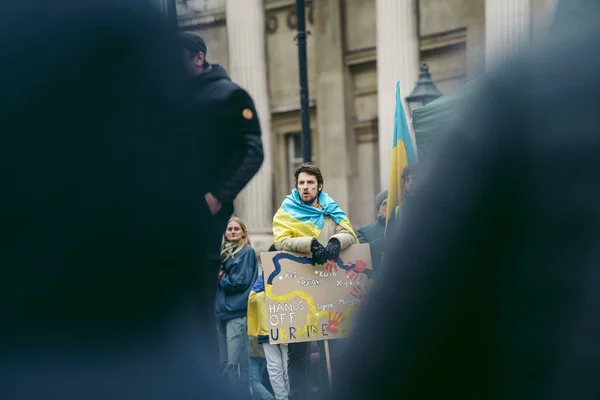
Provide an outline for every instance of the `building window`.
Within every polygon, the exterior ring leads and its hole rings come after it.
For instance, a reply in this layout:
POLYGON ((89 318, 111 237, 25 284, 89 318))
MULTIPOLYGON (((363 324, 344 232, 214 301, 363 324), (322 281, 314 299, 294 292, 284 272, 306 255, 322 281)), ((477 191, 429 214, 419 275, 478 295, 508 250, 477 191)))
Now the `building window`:
POLYGON ((295 132, 286 134, 287 153, 288 171, 288 175, 290 184, 290 188, 295 188, 295 180, 293 174, 295 168, 299 167, 303 162, 302 151, 301 134, 298 132, 295 132))

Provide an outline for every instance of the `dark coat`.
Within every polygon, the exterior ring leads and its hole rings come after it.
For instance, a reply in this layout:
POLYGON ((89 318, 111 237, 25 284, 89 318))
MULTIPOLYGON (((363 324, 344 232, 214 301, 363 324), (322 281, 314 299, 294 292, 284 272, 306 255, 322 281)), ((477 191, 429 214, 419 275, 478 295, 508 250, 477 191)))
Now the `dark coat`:
POLYGON ((351 339, 344 368, 334 373, 335 399, 393 398, 417 400, 430 399, 596 399, 600 391, 600 245, 600 186, 597 179, 600 168, 600 100, 600 57, 595 49, 600 48, 600 29, 597 22, 587 34, 573 33, 581 27, 573 20, 570 37, 554 37, 508 69, 490 75, 476 101, 464 108, 468 116, 446 136, 416 189, 414 208, 403 216, 381 280, 376 281, 351 339))
MULTIPOLYGON (((370 243, 378 239, 383 237, 385 232, 385 221, 380 221, 378 220, 360 228, 356 231, 358 239, 360 243, 370 243)), ((387 199, 388 195, 388 191, 384 190, 377 195, 375 201, 374 205, 375 213, 375 217, 378 218, 378 212, 381 204, 387 199)))
POLYGON ((228 258, 223 264, 222 268, 225 272, 220 279, 215 302, 215 307, 216 315, 218 320, 227 320, 247 316, 248 298, 252 287, 258 276, 258 261, 255 250, 251 246, 247 245, 232 257, 228 258))
POLYGON ((222 204, 223 208, 231 214, 234 200, 259 169, 264 158, 259 119, 253 102, 249 94, 230 80, 225 70, 217 64, 212 64, 208 72, 203 73, 191 79, 189 88, 191 97, 190 110, 191 123, 201 130, 202 135, 210 138, 210 147, 204 149, 206 157, 200 162, 199 168, 206 168, 214 174, 213 183, 209 190, 222 204))
POLYGON ((377 239, 382 238, 385 232, 385 223, 381 223, 380 221, 376 221, 358 229, 356 233, 360 243, 370 243, 377 239))

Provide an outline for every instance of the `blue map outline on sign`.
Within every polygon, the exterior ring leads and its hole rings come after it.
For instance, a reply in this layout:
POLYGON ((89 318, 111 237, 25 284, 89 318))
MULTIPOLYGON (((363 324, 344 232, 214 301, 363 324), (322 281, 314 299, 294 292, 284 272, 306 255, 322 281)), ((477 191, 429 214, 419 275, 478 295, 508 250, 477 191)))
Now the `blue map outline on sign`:
MULTIPOLYGON (((295 262, 300 264, 311 265, 315 265, 311 258, 306 256, 297 256, 286 252, 282 252, 275 255, 272 260, 275 270, 268 277, 267 284, 273 285, 273 281, 281 272, 281 267, 280 260, 287 259, 295 262)), ((353 262, 347 265, 345 265, 342 259, 338 258, 335 262, 339 268, 346 271, 353 270, 357 265, 353 262)), ((362 273, 366 275, 368 280, 372 279, 372 269, 366 269, 362 272, 354 271, 357 273, 362 273)))

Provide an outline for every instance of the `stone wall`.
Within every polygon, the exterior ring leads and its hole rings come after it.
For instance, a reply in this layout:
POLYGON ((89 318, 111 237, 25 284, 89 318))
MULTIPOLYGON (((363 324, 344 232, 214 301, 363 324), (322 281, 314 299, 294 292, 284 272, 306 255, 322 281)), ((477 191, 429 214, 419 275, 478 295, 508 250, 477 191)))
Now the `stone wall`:
MULTIPOLYGON (((313 153, 314 161, 321 166, 325 175, 325 188, 347 212, 356 228, 373 220, 373 200, 377 193, 387 186, 387 156, 391 150, 391 122, 393 118, 393 80, 403 80, 403 97, 412 91, 417 80, 418 62, 424 60, 429 63, 432 76, 441 92, 447 92, 484 73, 486 67, 486 25, 486 3, 530 1, 532 36, 543 34, 554 0, 306 0, 308 65, 313 153), (414 32, 402 31, 396 21, 408 21, 415 26, 414 32), (394 36, 395 41, 385 42, 385 32, 394 36), (400 36, 410 39, 411 45, 398 42, 400 36), (383 87, 391 92, 384 95, 377 89, 383 87), (392 84, 381 78, 385 75, 392 84)), ((267 208, 276 210, 283 198, 292 188, 292 170, 295 157, 300 156, 297 137, 301 131, 297 48, 295 44, 296 29, 295 0, 262 0, 266 74, 266 110, 270 111, 270 145, 269 164, 272 181, 259 187, 271 187, 271 193, 248 195, 243 199, 243 213, 248 214, 270 200, 267 208)), ((230 48, 241 48, 230 41, 227 24, 227 0, 178 0, 179 27, 200 33, 207 41, 209 61, 221 64, 228 70, 234 65, 230 48)), ((229 7, 245 6, 247 0, 233 0, 229 7)), ((260 243, 270 241, 267 233, 260 243)), ((245 62, 257 62, 250 57, 245 62)), ((237 13, 238 21, 245 22, 237 13)), ((255 6, 262 2, 253 0, 255 6)))

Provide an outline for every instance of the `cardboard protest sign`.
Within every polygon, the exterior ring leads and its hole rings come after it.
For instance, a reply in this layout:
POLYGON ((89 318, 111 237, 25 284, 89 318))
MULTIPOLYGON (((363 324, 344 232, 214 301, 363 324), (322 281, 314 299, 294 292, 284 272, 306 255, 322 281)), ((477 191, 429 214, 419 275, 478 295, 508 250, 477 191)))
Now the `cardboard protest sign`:
POLYGON ((261 260, 265 278, 266 305, 269 324, 269 338, 271 344, 313 341, 343 338, 350 333, 353 320, 372 283, 372 267, 369 246, 365 244, 351 246, 341 253, 338 261, 330 261, 324 265, 313 265, 310 255, 286 252, 261 253, 261 260))

